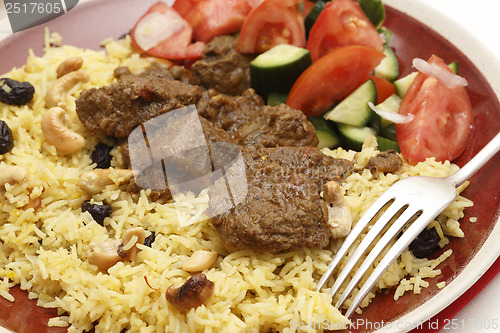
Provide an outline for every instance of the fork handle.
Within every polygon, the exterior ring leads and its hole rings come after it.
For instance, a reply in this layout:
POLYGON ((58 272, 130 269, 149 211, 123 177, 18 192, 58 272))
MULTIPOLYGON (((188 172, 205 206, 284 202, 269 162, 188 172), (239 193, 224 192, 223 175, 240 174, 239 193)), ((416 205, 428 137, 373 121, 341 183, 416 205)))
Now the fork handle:
POLYGON ((500 132, 482 149, 467 163, 458 171, 454 174, 448 177, 454 183, 456 187, 461 185, 471 177, 487 162, 500 150, 500 132))

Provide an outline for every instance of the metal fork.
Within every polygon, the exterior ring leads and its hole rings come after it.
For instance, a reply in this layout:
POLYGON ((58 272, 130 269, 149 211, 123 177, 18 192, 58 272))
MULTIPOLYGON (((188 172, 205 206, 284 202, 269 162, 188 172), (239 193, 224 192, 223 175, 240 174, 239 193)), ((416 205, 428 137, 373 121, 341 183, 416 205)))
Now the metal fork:
POLYGON ((354 298, 345 315, 349 318, 381 276, 409 245, 423 229, 454 201, 457 195, 456 188, 467 180, 500 150, 500 131, 485 147, 457 172, 450 176, 442 178, 415 176, 399 180, 380 196, 358 221, 333 258, 327 270, 318 283, 317 290, 321 289, 352 245, 371 221, 376 221, 354 252, 334 283, 330 291, 332 297, 337 293, 360 259, 376 238, 381 235, 383 230, 387 229, 359 267, 346 287, 335 306, 340 309, 369 268, 387 246, 403 229, 407 228, 386 253, 354 298))

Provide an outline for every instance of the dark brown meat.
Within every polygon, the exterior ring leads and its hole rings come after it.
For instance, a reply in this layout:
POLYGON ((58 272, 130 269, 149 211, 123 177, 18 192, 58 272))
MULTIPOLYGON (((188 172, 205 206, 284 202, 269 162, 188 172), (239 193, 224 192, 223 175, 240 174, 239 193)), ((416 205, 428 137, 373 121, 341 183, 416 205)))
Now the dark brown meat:
POLYGON ((276 163, 250 160, 247 166, 247 177, 252 177, 248 185, 248 191, 245 200, 229 211, 211 219, 226 249, 231 252, 239 250, 248 249, 258 252, 278 252, 303 246, 308 247, 323 247, 327 245, 331 234, 327 225, 328 213, 326 205, 321 199, 312 181, 303 175, 295 173, 289 169, 276 163))
POLYGON ((239 53, 235 50, 237 39, 231 36, 218 36, 208 43, 203 55, 201 59, 195 62, 191 67, 190 83, 209 89, 212 88, 222 93, 230 95, 240 95, 250 87, 249 61, 252 59, 247 56, 239 53))
POLYGON ((162 64, 157 62, 153 62, 150 66, 145 69, 140 75, 145 76, 150 75, 154 75, 163 78, 171 80, 178 80, 186 84, 190 84, 190 71, 183 66, 179 65, 170 66, 166 66, 162 64))
MULTIPOLYGON (((132 180, 127 189, 131 192, 138 192, 143 188, 153 189, 151 197, 154 201, 160 197, 166 200, 172 199, 171 187, 175 191, 182 191, 183 183, 195 179, 200 179, 196 184, 190 184, 187 190, 196 192, 208 187, 212 180, 209 174, 213 171, 212 162, 214 152, 211 148, 211 143, 219 142, 226 142, 231 143, 231 139, 228 134, 205 119, 196 115, 196 118, 174 117, 178 119, 169 119, 168 129, 162 121, 158 123, 158 135, 154 135, 155 129, 148 126, 146 133, 149 147, 153 147, 156 163, 150 164, 149 152, 143 151, 143 143, 129 140, 127 144, 122 145, 122 155, 127 167, 132 167, 130 160, 130 153, 135 157, 134 169, 141 171, 140 175, 132 180), (168 135, 162 135, 162 128, 168 132, 168 135), (141 161, 146 161, 142 166, 141 161), (200 133, 200 124, 202 133, 200 133), (163 158, 163 166, 161 161, 163 158)), ((218 160, 226 157, 218 155, 218 160)), ((220 148, 217 153, 221 152, 220 148)))
POLYGON ((239 96, 231 96, 220 93, 213 89, 204 91, 200 100, 196 106, 200 115, 206 118, 220 128, 226 131, 231 135, 237 132, 254 117, 265 104, 263 100, 252 88, 245 91, 239 96))
POLYGON ((396 172, 400 169, 403 164, 403 162, 401 158, 397 152, 393 150, 389 150, 387 151, 381 152, 376 156, 371 157, 368 163, 368 168, 376 170, 383 173, 392 173, 396 172))
POLYGON ((210 209, 217 232, 228 250, 252 249, 257 252, 277 252, 302 247, 323 247, 328 244, 331 234, 327 223, 329 210, 319 195, 326 182, 332 180, 340 182, 352 171, 352 164, 344 160, 336 160, 321 153, 316 147, 318 142, 313 126, 302 113, 283 104, 277 107, 265 106, 261 98, 250 88, 240 96, 230 96, 211 89, 203 92, 200 88, 150 72, 143 75, 119 75, 119 81, 109 86, 83 92, 77 100, 77 112, 83 124, 93 133, 128 138, 130 144, 124 146, 124 161, 141 173, 127 189, 135 191, 145 188, 153 189, 151 199, 172 197, 175 192, 197 191, 210 187, 210 209), (182 116, 187 109, 192 121, 173 117, 178 113, 182 116), (198 112, 193 113, 191 107, 180 108, 195 104, 198 112), (218 188, 231 196, 219 196, 218 188), (239 177, 245 181, 230 183, 239 177), (162 121, 172 116, 168 123, 162 121), (240 161, 243 168, 237 169, 240 161), (221 178, 221 169, 226 173, 221 178))
POLYGON ((277 106, 265 106, 260 109, 259 115, 252 119, 253 121, 249 123, 238 132, 239 144, 246 146, 253 145, 259 145, 265 147, 292 146, 298 147, 307 146, 316 147, 319 143, 314 126, 308 121, 306 116, 301 111, 291 108, 284 104, 277 106))
POLYGON ((290 148, 274 148, 244 149, 243 153, 246 169, 248 191, 243 200, 231 209, 212 218, 213 223, 226 249, 231 252, 239 250, 248 249, 258 252, 278 252, 303 247, 323 247, 328 244, 331 234, 328 225, 328 210, 326 204, 319 195, 322 188, 322 184, 329 180, 341 181, 352 169, 352 163, 343 160, 339 161, 329 157, 319 158, 320 151, 315 148, 290 148), (305 160, 287 164, 293 157, 305 160), (323 170, 329 169, 333 172, 327 175, 323 170), (293 156, 286 155, 293 152, 293 156))
POLYGON ((76 110, 79 118, 88 130, 95 134, 103 134, 123 138, 129 135, 134 128, 150 119, 167 112, 187 105, 196 104, 201 97, 202 90, 198 87, 184 84, 179 81, 168 80, 154 75, 141 76, 135 75, 123 75, 117 83, 97 89, 93 88, 82 92, 76 101, 76 110))
POLYGON ((131 74, 131 72, 129 68, 125 66, 120 66, 114 69, 113 75, 116 79, 120 79, 122 76, 131 74))
POLYGON ((219 127, 227 131, 238 144, 245 146, 252 145, 265 147, 288 146, 318 146, 318 141, 314 127, 302 112, 291 108, 284 104, 275 107, 265 106, 261 97, 257 95, 253 89, 246 90, 241 96, 231 96, 219 93, 213 89, 204 92, 197 106, 198 112, 219 127))
POLYGON ((257 150, 254 149, 254 157, 263 158, 269 161, 278 163, 286 166, 297 173, 302 173, 312 180, 314 184, 318 187, 318 192, 322 191, 326 183, 332 180, 341 183, 345 178, 351 174, 353 170, 353 166, 352 162, 345 159, 339 159, 333 158, 324 154, 318 149, 314 147, 278 147, 274 148, 265 148, 257 150))
POLYGON ((203 55, 201 59, 193 63, 189 69, 182 66, 165 67, 158 63, 154 63, 144 71, 143 75, 147 75, 152 74, 166 79, 175 80, 179 80, 187 84, 196 85, 203 89, 214 89, 221 93, 235 96, 241 94, 246 90, 250 88, 250 83, 249 64, 251 57, 236 52, 235 48, 237 39, 231 36, 218 36, 208 43, 203 55))

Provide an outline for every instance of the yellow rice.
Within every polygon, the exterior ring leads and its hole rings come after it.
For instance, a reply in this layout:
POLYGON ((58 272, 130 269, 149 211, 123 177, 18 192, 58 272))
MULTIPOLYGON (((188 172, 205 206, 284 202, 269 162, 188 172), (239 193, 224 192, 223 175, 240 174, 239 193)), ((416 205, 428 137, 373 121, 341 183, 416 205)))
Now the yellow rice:
MULTIPOLYGON (((68 326, 68 332, 83 332, 95 326, 96 332, 120 332, 124 329, 130 332, 297 332, 297 323, 339 323, 338 328, 348 322, 332 304, 327 288, 321 292, 314 291, 316 284, 328 265, 340 242, 335 241, 326 249, 301 249, 279 254, 256 254, 246 250, 227 254, 209 220, 189 224, 186 220, 206 210, 208 197, 205 192, 197 198, 187 195, 184 206, 180 207, 168 202, 148 200, 148 190, 133 195, 120 188, 118 179, 103 192, 91 197, 94 202, 111 204, 114 213, 104 221, 104 227, 96 223, 88 213, 81 213, 81 205, 88 197, 78 186, 79 174, 94 168, 89 155, 97 142, 108 139, 91 136, 79 121, 75 111, 75 99, 83 89, 103 86, 113 82, 113 70, 120 65, 128 66, 134 74, 148 66, 151 60, 133 53, 129 38, 117 41, 107 41, 102 51, 83 50, 71 46, 47 47, 43 56, 30 55, 25 65, 2 76, 32 83, 36 90, 33 101, 27 105, 18 107, 0 104, 0 119, 6 121, 13 132, 15 145, 12 151, 0 157, 0 169, 5 165, 21 165, 29 171, 27 181, 15 184, 7 184, 0 191, 0 295, 14 302, 8 288, 18 285, 37 301, 39 306, 58 309, 60 316, 49 320, 50 326, 68 326), (65 98, 66 121, 69 128, 86 138, 85 150, 64 156, 44 140, 40 125, 42 115, 47 111, 44 100, 46 90, 56 80, 56 67, 64 60, 76 54, 84 59, 83 70, 89 74, 91 81, 76 87, 65 98), (164 293, 171 284, 181 285, 191 275, 180 268, 195 250, 218 251, 219 256, 214 266, 203 271, 215 285, 214 295, 203 305, 186 313, 179 311, 167 303, 164 293), (142 245, 136 262, 118 262, 105 273, 87 262, 86 252, 90 242, 122 238, 124 231, 139 226, 156 233, 156 239, 151 248, 142 245), (37 198, 41 198, 41 209, 22 210, 23 206, 37 198)), ((398 174, 376 175, 363 169, 369 158, 378 152, 373 138, 366 142, 362 152, 324 149, 324 153, 337 157, 345 157, 355 161, 356 172, 347 179, 342 188, 356 221, 382 192, 398 179, 415 175, 446 176, 457 169, 454 164, 437 162, 432 159, 414 166, 406 164, 398 174)), ((429 284, 425 279, 441 274, 438 265, 451 254, 451 249, 435 260, 417 259, 408 250, 390 268, 378 282, 377 289, 398 286, 394 295, 395 301, 405 292, 413 290, 416 294, 429 284)), ((459 222, 465 208, 473 204, 459 195, 455 202, 435 222, 443 233, 442 247, 447 243, 446 235, 463 237, 459 222)), ((361 306, 367 306, 375 294, 371 292, 361 306)), ((115 151, 112 167, 121 167, 115 151)), ((302 331, 321 331, 303 325, 302 331)))

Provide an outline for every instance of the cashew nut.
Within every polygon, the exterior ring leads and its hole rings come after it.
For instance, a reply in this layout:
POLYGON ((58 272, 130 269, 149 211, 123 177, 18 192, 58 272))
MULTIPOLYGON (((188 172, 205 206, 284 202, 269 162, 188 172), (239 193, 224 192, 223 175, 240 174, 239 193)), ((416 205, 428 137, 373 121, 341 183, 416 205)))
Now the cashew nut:
POLYGON ((344 201, 343 194, 341 187, 339 186, 337 182, 333 181, 328 181, 325 185, 323 193, 323 199, 328 203, 335 204, 338 202, 336 201, 342 202, 344 201))
POLYGON ((127 230, 124 234, 122 244, 123 246, 119 248, 118 254, 125 260, 135 261, 135 260, 140 249, 137 248, 136 244, 144 244, 145 238, 145 230, 141 227, 137 227, 132 229, 127 230))
POLYGON ((123 240, 118 239, 116 240, 111 240, 103 242, 94 242, 90 243, 87 254, 87 258, 89 263, 94 265, 98 267, 102 270, 107 270, 121 260, 121 258, 118 252, 119 247, 123 240))
POLYGON ((90 79, 88 74, 82 71, 74 71, 67 74, 57 79, 47 92, 45 98, 45 103, 48 108, 51 108, 57 106, 64 101, 64 95, 70 90, 78 83, 87 83, 90 79))
POLYGON ((117 262, 126 260, 131 261, 135 260, 138 252, 140 251, 136 245, 144 243, 145 235, 144 228, 138 227, 125 231, 122 241, 118 239, 101 242, 91 242, 87 251, 87 258, 90 264, 94 265, 105 271, 116 264, 117 262))
POLYGON ((115 180, 120 184, 128 182, 135 174, 134 170, 126 169, 98 169, 86 171, 80 175, 80 180, 78 184, 82 190, 86 193, 91 194, 96 194, 101 192, 109 185, 115 184, 115 180))
POLYGON ((211 267, 215 262, 217 260, 218 254, 217 252, 200 250, 194 252, 190 258, 183 264, 182 268, 184 271, 191 272, 202 271, 206 269, 211 267))
POLYGON ((2 164, 4 165, 0 165, 0 186, 4 187, 3 186, 8 183, 11 184, 18 183, 23 181, 27 178, 28 174, 28 172, 25 168, 20 166, 10 165, 2 164))
POLYGON ((342 189, 340 187, 335 181, 330 181, 325 184, 325 187, 323 193, 323 198, 328 204, 328 212, 329 216, 328 223, 334 239, 346 237, 350 232, 352 224, 352 216, 351 211, 343 195, 342 189))
POLYGON ((71 130, 66 126, 64 125, 65 111, 59 107, 53 107, 44 114, 42 118, 41 126, 44 136, 48 143, 56 147, 57 150, 63 153, 73 153, 82 150, 85 145, 85 139, 79 134, 71 130))
POLYGON ((196 274, 187 280, 181 287, 177 287, 174 285, 169 286, 165 294, 168 302, 178 309, 184 311, 188 311, 201 305, 212 296, 214 289, 214 283, 207 278, 205 274, 196 274))
POLYGON ((83 59, 79 56, 73 56, 60 63, 57 69, 56 68, 57 78, 59 78, 71 72, 77 71, 78 70, 82 67, 83 63, 83 59))

